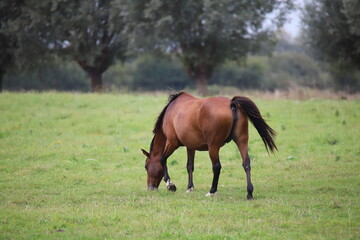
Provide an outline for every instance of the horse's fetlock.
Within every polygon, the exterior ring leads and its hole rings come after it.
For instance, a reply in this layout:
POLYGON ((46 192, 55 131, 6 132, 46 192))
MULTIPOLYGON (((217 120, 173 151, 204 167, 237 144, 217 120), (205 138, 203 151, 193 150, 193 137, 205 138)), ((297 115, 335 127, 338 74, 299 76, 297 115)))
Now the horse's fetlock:
POLYGON ((216 171, 220 171, 222 167, 220 163, 221 162, 217 162, 217 163, 213 165, 213 170, 216 171))
POLYGON ((247 190, 248 192, 252 193, 254 189, 253 185, 250 183, 249 185, 248 183, 247 190))
POLYGON ((246 172, 251 170, 251 168, 250 164, 243 163, 245 164, 242 165, 245 171, 246 172))

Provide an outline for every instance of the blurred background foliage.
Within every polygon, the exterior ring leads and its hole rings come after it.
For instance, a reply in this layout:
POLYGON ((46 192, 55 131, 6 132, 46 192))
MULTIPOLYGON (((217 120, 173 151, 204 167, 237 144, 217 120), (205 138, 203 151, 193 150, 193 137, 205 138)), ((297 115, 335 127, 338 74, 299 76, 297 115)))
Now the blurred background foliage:
MULTIPOLYGON (((273 91, 277 89, 284 90, 301 87, 321 89, 327 89, 342 90, 352 93, 360 91, 360 71, 347 71, 337 68, 326 70, 314 60, 305 54, 290 52, 275 53, 271 56, 249 56, 245 64, 232 61, 228 61, 219 67, 208 81, 210 85, 233 87, 241 89, 254 89, 268 91, 273 91)), ((109 91, 144 91, 169 90, 179 90, 187 88, 194 89, 196 84, 186 75, 180 62, 175 60, 170 61, 154 55, 143 55, 137 58, 124 62, 116 62, 103 74, 104 88, 109 91)), ((76 63, 64 61, 57 59, 53 64, 29 73, 28 71, 4 75, 4 89, 12 91, 34 90, 45 91, 43 90, 77 91, 86 92, 90 91, 88 76, 76 63)))
POLYGON ((287 16, 294 8, 292 1, 285 1, 283 6, 259 0, 246 8, 231 0, 217 1, 199 1, 195 3, 186 1, 176 1, 186 14, 195 15, 200 11, 200 17, 190 19, 173 17, 179 13, 164 0, 109 0, 75 1, 70 4, 65 0, 28 1, 16 0, 5 0, 0 3, 0 89, 11 91, 34 90, 41 91, 50 90, 87 92, 92 91, 145 91, 194 89, 199 87, 198 81, 203 74, 206 84, 223 87, 235 87, 241 89, 257 89, 267 91, 307 88, 340 90, 352 93, 360 91, 360 37, 360 4, 355 0, 336 0, 332 1, 318 0, 308 1, 302 11, 303 27, 298 37, 294 39, 281 28, 287 16), (264 28, 264 22, 269 13, 276 9, 281 12, 273 27, 264 28), (227 21, 230 25, 226 29, 227 38, 220 38, 221 24, 227 21), (165 34, 166 28, 171 30, 172 26, 176 26, 177 31, 165 34), (245 27, 247 22, 256 21, 255 26, 245 27), (218 22, 216 17, 220 10, 222 22, 218 22), (210 59, 215 48, 217 50, 214 59, 210 59), (244 17, 244 12, 249 11, 248 15, 244 17), (228 47, 232 44, 240 44, 236 46, 228 47), (231 32, 236 31, 236 38, 231 32), (182 35, 179 29, 185 30, 182 35), (236 15, 235 10, 242 14, 236 15), (226 17, 227 13, 234 15, 226 17))

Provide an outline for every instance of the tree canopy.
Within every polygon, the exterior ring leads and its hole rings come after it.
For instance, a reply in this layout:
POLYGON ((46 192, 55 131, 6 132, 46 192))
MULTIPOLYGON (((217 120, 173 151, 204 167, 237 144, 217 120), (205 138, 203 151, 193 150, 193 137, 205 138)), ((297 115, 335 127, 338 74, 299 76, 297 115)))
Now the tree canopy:
POLYGON ((26 51, 31 53, 32 57, 40 55, 41 52, 53 53, 66 59, 74 60, 90 75, 93 91, 101 90, 102 86, 101 74, 114 62, 114 58, 123 59, 127 50, 127 34, 124 33, 126 19, 124 5, 122 0, 96 0, 92 1, 80 0, 75 1, 57 0, 46 0, 42 1, 32 0, 28 0, 21 3, 19 10, 21 13, 15 18, 6 21, 8 35, 12 35, 16 37, 16 52, 26 51))
POLYGON ((175 53, 181 61, 189 76, 197 82, 199 92, 203 95, 207 95, 207 81, 213 73, 214 69, 228 59, 239 60, 245 58, 247 54, 258 50, 265 41, 271 40, 275 29, 283 23, 286 14, 293 6, 290 0, 281 1, 253 0, 225 0, 221 1, 213 0, 201 0, 197 1, 183 0, 168 1, 164 0, 134 0, 134 18, 137 24, 134 28, 137 35, 144 36, 137 38, 139 46, 146 47, 168 53, 175 53), (265 23, 271 17, 272 28, 267 27, 265 23))
POLYGON ((342 66, 353 67, 360 69, 360 2, 357 0, 334 0, 330 1, 324 0, 314 0, 305 5, 305 9, 303 14, 304 30, 304 38, 306 43, 310 48, 314 55, 319 59, 327 62, 341 64, 342 66))

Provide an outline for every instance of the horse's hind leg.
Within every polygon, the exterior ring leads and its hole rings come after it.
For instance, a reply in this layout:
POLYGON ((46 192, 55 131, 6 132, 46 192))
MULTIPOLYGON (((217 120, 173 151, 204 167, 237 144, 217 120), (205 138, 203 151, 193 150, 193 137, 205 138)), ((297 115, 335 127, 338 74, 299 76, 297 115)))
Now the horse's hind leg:
POLYGON ((219 147, 209 147, 209 153, 212 163, 213 173, 213 177, 212 186, 209 193, 205 195, 207 196, 211 196, 215 194, 217 190, 218 182, 220 174, 221 169, 221 165, 219 157, 219 147))
POLYGON ((254 189, 251 180, 251 170, 250 159, 248 155, 248 138, 247 134, 242 136, 235 141, 238 147, 242 157, 243 162, 242 165, 246 173, 247 185, 247 191, 248 193, 246 198, 250 200, 253 199, 253 195, 252 194, 254 189))
POLYGON ((192 192, 194 188, 193 181, 194 162, 195 151, 196 150, 187 149, 187 158, 188 156, 187 163, 188 181, 187 193, 192 192))

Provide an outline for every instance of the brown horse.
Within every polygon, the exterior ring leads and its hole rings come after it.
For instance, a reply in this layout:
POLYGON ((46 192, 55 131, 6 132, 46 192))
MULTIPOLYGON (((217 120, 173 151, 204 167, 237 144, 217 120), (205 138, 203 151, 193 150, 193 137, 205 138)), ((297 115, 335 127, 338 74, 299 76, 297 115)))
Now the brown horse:
POLYGON ((194 162, 195 150, 204 151, 209 151, 209 155, 212 162, 213 174, 213 179, 210 191, 206 196, 210 196, 216 194, 221 167, 219 156, 219 149, 224 145, 232 140, 235 142, 241 154, 243 167, 246 172, 248 199, 252 199, 253 187, 250 174, 251 168, 248 153, 248 118, 257 130, 263 141, 267 150, 272 152, 277 148, 274 141, 276 133, 273 129, 269 127, 262 117, 259 110, 253 101, 248 98, 237 96, 231 99, 223 97, 214 97, 202 99, 194 97, 187 93, 181 91, 181 93, 170 95, 168 103, 160 114, 153 129, 154 136, 152 140, 149 153, 142 149, 143 153, 147 158, 145 163, 145 167, 147 171, 147 183, 148 189, 153 190, 158 188, 163 177, 168 190, 172 191, 176 191, 176 186, 170 182, 167 166, 167 159, 179 146, 186 146, 188 158, 187 162, 188 180, 188 187, 187 192, 192 192, 194 187, 192 174, 194 170, 194 162))

